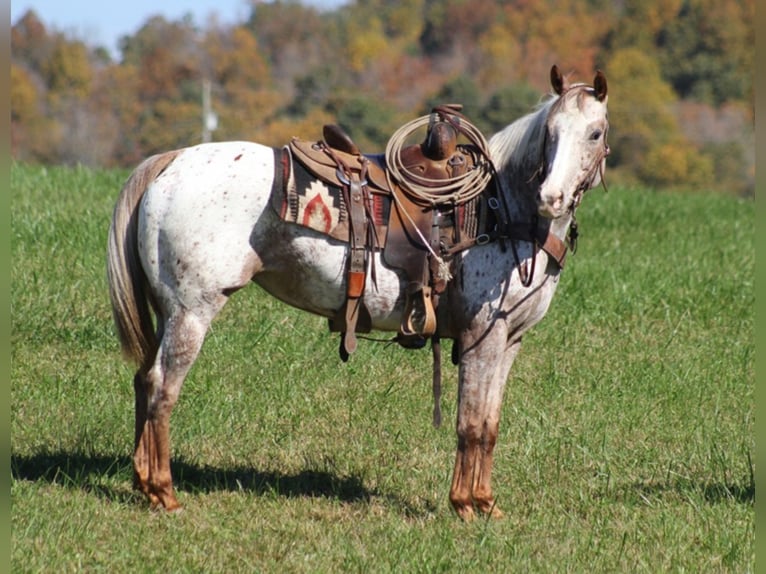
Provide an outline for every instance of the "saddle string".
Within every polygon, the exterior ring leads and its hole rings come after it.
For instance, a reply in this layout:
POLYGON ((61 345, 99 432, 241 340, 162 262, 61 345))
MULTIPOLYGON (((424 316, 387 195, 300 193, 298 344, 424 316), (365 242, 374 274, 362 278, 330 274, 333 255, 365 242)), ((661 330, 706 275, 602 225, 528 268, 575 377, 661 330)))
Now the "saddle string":
MULTIPOLYGON (((436 253, 429 242, 422 233, 412 218, 402 204, 398 194, 394 191, 394 187, 389 180, 389 185, 395 202, 400 213, 404 215, 409 222, 412 228, 420 239, 422 244, 435 259, 438 264, 438 278, 446 282, 452 279, 452 275, 450 271, 449 264, 440 256, 436 253)), ((388 171, 386 175, 388 176, 388 171)))

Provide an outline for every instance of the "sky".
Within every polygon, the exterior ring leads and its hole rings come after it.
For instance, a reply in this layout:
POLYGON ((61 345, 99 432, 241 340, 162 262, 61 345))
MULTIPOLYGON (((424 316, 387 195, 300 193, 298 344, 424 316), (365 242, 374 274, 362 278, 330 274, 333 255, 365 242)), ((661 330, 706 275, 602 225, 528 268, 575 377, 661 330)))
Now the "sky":
MULTIPOLYGON (((188 14, 192 14, 194 23, 203 26, 210 14, 215 14, 221 23, 226 24, 245 21, 249 14, 250 1, 244 0, 125 0, 117 2, 106 0, 11 0, 11 25, 15 24, 20 17, 30 9, 34 10, 48 29, 68 33, 92 46, 105 46, 115 57, 119 55, 118 41, 121 36, 135 34, 150 17, 160 15, 169 20, 177 20, 188 14)), ((346 0, 303 0, 304 4, 330 9, 346 3, 346 0)))

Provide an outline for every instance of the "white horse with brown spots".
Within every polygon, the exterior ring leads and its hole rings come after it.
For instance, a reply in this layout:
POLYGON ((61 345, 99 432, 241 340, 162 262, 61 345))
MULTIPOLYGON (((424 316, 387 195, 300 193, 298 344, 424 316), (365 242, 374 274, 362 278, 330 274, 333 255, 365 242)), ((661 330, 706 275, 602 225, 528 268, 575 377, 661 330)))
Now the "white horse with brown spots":
MULTIPOLYGON (((275 170, 273 149, 254 142, 225 142, 203 144, 154 156, 141 163, 121 190, 109 231, 107 268, 113 313, 124 354, 138 365, 134 379, 135 401, 134 483, 157 508, 179 509, 171 478, 169 421, 184 380, 197 357, 210 324, 232 294, 253 281, 286 304, 329 318, 344 304, 348 244, 282 220, 269 204, 275 170)), ((504 387, 524 333, 545 315, 557 286, 563 262, 562 249, 584 191, 600 183, 608 151, 607 84, 603 73, 597 72, 593 85, 567 84, 555 66, 551 72, 553 94, 534 111, 493 136, 489 144, 508 218, 533 230, 525 241, 499 229, 491 241, 479 243, 454 255, 453 274, 439 305, 438 336, 452 338, 459 352, 459 400, 457 420, 457 452, 449 499, 460 517, 469 521, 477 511, 498 517, 490 479, 504 387)), ((377 271, 374 286, 369 279, 363 297, 375 330, 397 331, 404 311, 406 279, 375 253, 371 255, 377 271)))

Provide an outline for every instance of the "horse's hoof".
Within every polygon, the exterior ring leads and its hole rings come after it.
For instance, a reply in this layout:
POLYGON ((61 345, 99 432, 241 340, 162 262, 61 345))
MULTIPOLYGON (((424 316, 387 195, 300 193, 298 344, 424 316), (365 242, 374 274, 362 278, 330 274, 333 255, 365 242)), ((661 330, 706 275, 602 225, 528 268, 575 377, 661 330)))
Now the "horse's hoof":
POLYGON ((496 519, 500 519, 504 518, 504 513, 497 507, 495 502, 491 501, 493 502, 477 503, 478 511, 489 518, 496 519))
POLYGON ((453 507, 461 520, 468 523, 472 522, 475 518, 475 513, 471 504, 467 505, 457 505, 453 507))

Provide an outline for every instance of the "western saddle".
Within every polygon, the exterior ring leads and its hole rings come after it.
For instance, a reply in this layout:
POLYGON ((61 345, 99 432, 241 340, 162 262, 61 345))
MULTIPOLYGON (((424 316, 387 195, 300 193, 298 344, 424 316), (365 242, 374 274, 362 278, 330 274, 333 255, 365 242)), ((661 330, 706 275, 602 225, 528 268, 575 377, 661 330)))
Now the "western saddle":
POLYGON ((473 142, 476 132, 467 132, 466 126, 472 127, 460 113, 461 106, 447 105, 434 108, 431 115, 419 119, 429 125, 422 143, 406 145, 406 137, 422 126, 409 125, 390 141, 385 155, 365 155, 342 128, 336 125, 324 125, 322 141, 310 142, 293 138, 288 147, 292 160, 327 185, 340 189, 348 215, 347 239, 350 245, 347 272, 346 302, 330 321, 330 330, 341 333, 340 357, 345 361, 357 346, 355 332, 370 332, 371 321, 363 300, 368 268, 374 282, 375 272, 369 253, 380 250, 387 265, 402 270, 407 278, 406 307, 396 341, 405 347, 419 348, 437 331, 435 307, 450 278, 448 263, 444 260, 450 249, 465 239, 477 237, 480 225, 473 213, 481 210, 478 200, 493 173, 485 141, 473 142), (391 199, 388 222, 376 221, 372 208, 374 195, 384 196, 391 199), (458 143, 459 135, 467 133, 471 144, 458 143), (469 173, 480 180, 466 186, 469 173), (388 230, 381 234, 381 225, 388 230))

